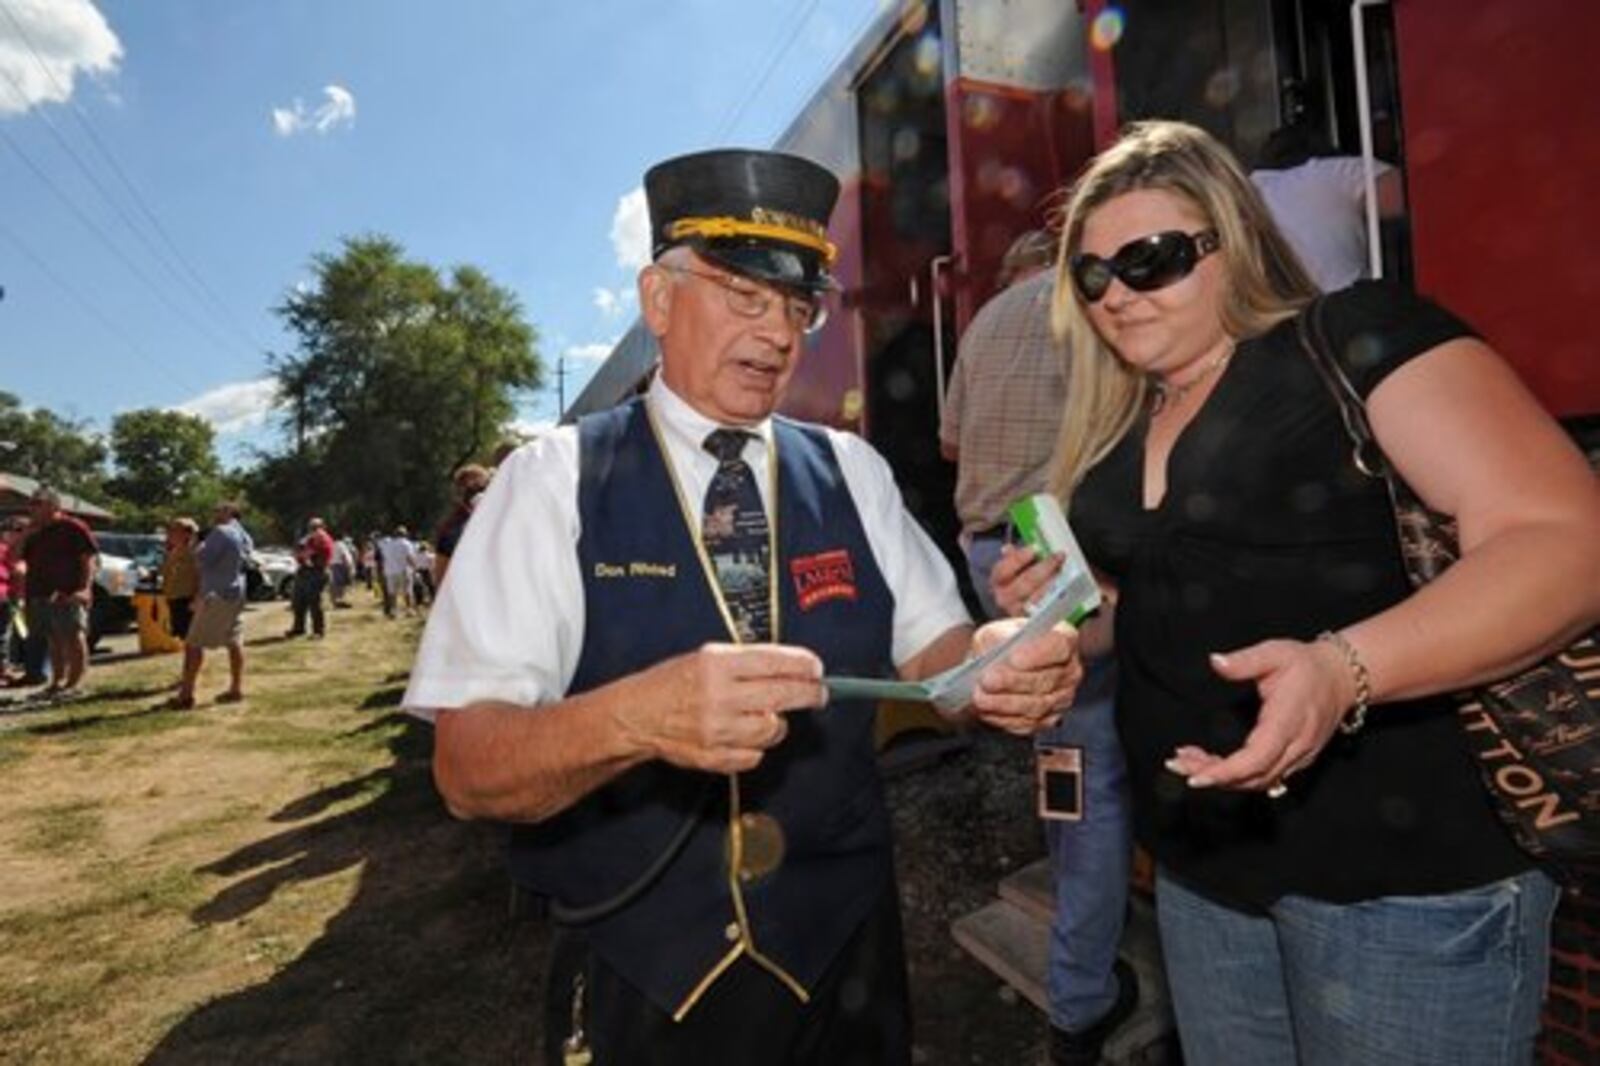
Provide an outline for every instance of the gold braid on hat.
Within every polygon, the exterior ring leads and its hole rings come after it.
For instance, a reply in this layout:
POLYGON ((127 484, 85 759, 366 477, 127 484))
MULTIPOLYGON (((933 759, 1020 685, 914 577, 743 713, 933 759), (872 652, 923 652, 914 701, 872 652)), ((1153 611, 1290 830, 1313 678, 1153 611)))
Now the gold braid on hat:
POLYGON ((831 265, 837 256, 837 247, 826 238, 824 229, 816 223, 790 215, 757 209, 757 220, 747 220, 731 217, 691 217, 675 220, 666 227, 666 238, 674 241, 692 237, 701 237, 710 239, 748 237, 781 241, 814 250, 821 255, 826 265, 831 265))

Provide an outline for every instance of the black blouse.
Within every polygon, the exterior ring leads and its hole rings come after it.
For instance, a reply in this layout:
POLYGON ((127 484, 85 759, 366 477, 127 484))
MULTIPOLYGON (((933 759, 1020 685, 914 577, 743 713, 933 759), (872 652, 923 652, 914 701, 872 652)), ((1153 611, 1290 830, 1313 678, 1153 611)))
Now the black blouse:
MULTIPOLYGON (((1162 765, 1181 744, 1226 754, 1242 745, 1260 706, 1253 686, 1225 682, 1211 670, 1206 656, 1273 638, 1310 639, 1381 611, 1408 595, 1384 483, 1358 473, 1334 401, 1300 347, 1292 319, 1239 346, 1211 395, 1171 448, 1164 501, 1152 511, 1142 507, 1143 445, 1148 423, 1143 420, 1087 475, 1071 502, 1071 522, 1088 556, 1119 587, 1115 640, 1120 672, 1117 713, 1133 791, 1135 835, 1168 873, 1220 902, 1256 909, 1287 893, 1343 902, 1386 896, 1448 892, 1508 877, 1531 866, 1498 822, 1462 738, 1451 699, 1440 697, 1376 705, 1361 733, 1335 735, 1313 765, 1293 777, 1286 797, 1190 788, 1162 765)), ((1407 360, 1471 330, 1439 307, 1389 285, 1362 283, 1327 298, 1323 323, 1363 397, 1407 360)))

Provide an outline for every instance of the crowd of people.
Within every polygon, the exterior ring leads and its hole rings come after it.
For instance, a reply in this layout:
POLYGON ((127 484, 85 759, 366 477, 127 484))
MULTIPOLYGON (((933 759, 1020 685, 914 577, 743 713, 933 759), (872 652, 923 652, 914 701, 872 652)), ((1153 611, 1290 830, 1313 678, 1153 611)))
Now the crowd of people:
MULTIPOLYGON (((26 513, 0 520, 0 687, 33 690, 32 699, 62 703, 82 696, 89 663, 90 614, 100 547, 90 526, 62 508, 62 496, 46 485, 38 488, 26 513)), ((329 607, 348 608, 351 587, 363 584, 382 604, 386 616, 415 615, 432 602, 450 555, 491 475, 489 468, 470 464, 454 474, 452 506, 437 529, 437 549, 426 541, 412 540, 403 524, 388 534, 372 533, 358 542, 347 536, 335 536, 321 517, 312 516, 293 548, 295 567, 288 594, 291 623, 283 638, 326 637, 329 607)), ((175 516, 165 524, 157 588, 166 610, 160 615, 170 636, 181 642, 184 657, 176 694, 162 706, 185 711, 196 706, 195 686, 207 649, 227 650, 231 684, 215 698, 218 704, 238 703, 244 699, 242 615, 249 593, 248 571, 256 547, 234 502, 219 503, 206 527, 187 515, 175 516)))

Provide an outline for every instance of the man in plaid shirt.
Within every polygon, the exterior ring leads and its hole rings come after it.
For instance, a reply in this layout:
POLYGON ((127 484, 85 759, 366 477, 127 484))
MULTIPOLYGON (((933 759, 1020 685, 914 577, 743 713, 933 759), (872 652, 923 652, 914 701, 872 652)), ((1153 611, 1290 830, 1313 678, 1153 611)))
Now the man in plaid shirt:
MULTIPOLYGON (((963 527, 960 537, 976 592, 990 618, 998 616, 989 575, 1008 540, 1007 507, 1013 500, 1044 490, 1066 398, 1067 351, 1052 337, 1050 325, 1055 240, 1043 231, 1029 231, 1014 241, 1001 265, 1002 290, 980 309, 962 338, 940 434, 942 454, 959 465, 955 505, 963 527)), ((1103 1042, 1138 1006, 1138 982, 1131 967, 1116 956, 1126 913, 1131 844, 1125 765, 1113 718, 1114 671, 1108 659, 1091 663, 1073 706, 1058 726, 1034 735, 1037 750, 1068 747, 1081 751, 1084 794, 1080 820, 1045 820, 1055 889, 1048 972, 1051 1064, 1058 1066, 1099 1063, 1103 1042)))

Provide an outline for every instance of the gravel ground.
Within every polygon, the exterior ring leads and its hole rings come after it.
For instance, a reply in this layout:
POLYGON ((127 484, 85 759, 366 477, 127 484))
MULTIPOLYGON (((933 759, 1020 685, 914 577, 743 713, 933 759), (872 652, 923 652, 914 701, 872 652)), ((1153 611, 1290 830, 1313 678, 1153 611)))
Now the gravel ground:
POLYGON ((1045 846, 1033 808, 1030 748, 1026 741, 985 730, 972 733, 972 746, 938 764, 891 779, 888 791, 894 819, 915 1029, 915 1062, 938 1066, 949 1064, 1031 1064, 1041 1060, 1045 1022, 1040 1013, 956 945, 950 933, 951 922, 993 900, 999 879, 1042 856, 1045 846))

